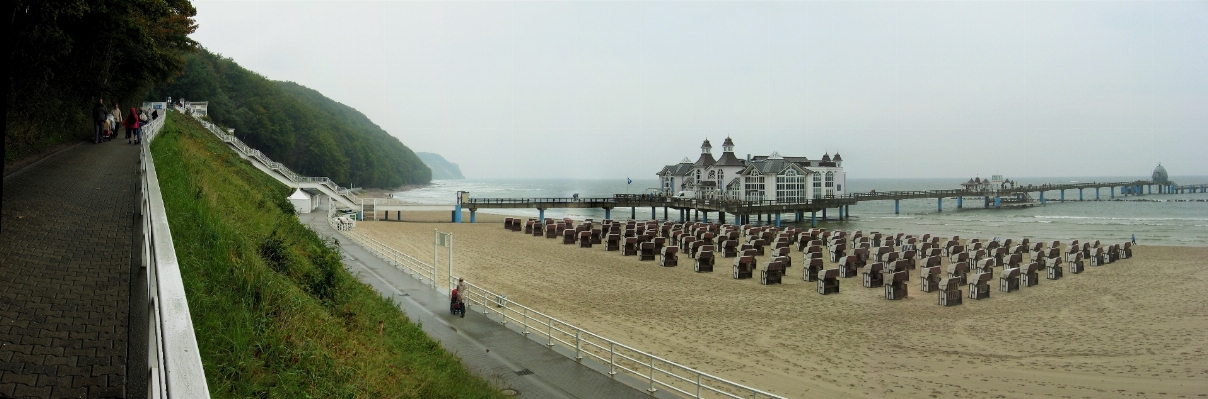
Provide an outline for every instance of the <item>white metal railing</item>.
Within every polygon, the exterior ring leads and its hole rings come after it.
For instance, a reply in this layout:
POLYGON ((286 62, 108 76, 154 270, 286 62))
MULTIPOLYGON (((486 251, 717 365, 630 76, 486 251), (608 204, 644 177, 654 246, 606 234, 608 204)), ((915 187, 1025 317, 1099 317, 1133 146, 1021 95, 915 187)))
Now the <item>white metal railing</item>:
POLYGON ((343 233, 352 240, 371 252, 382 258, 392 265, 418 279, 428 279, 432 287, 435 288, 437 280, 436 276, 437 270, 433 265, 428 264, 369 237, 352 230, 348 230, 343 233))
POLYGON ((167 114, 143 125, 143 141, 140 149, 141 211, 143 226, 142 266, 147 268, 148 356, 148 396, 152 398, 209 398, 209 393, 171 233, 149 144, 158 134, 168 116, 167 114))
POLYGON ((357 204, 361 203, 361 199, 352 194, 351 190, 341 187, 329 178, 325 177, 309 177, 300 175, 279 162, 274 161, 260 151, 249 146, 233 135, 228 133, 216 125, 203 119, 200 115, 195 114, 191 116, 201 123, 205 128, 246 157, 253 158, 271 170, 275 171, 291 181, 297 183, 306 183, 322 185, 337 194, 345 197, 352 203, 357 204))
MULTIPOLYGON (((660 389, 666 389, 691 398, 784 399, 783 397, 727 380, 654 355, 596 334, 509 299, 504 295, 498 294, 471 283, 467 283, 467 292, 462 294, 469 306, 478 305, 486 315, 494 308, 502 324, 513 323, 523 335, 537 334, 543 337, 549 347, 559 345, 575 352, 574 358, 580 362, 586 357, 607 366, 611 377, 622 371, 648 383, 647 390, 652 393, 660 389)), ((343 233, 358 244, 414 277, 429 279, 435 289, 437 268, 418 259, 353 230, 343 233)), ((450 274, 445 281, 447 292, 457 285, 457 276, 450 274)))
MULTIPOLYGON (((586 356, 608 367, 611 376, 624 372, 648 383, 647 391, 651 393, 664 389, 692 398, 711 398, 756 399, 767 398, 785 399, 783 397, 721 378, 640 350, 607 338, 510 300, 504 295, 498 294, 468 282, 465 297, 469 300, 467 304, 481 306, 483 314, 489 314, 493 306, 502 324, 513 323, 523 335, 537 334, 545 339, 547 346, 562 346, 574 352, 574 359, 581 362, 586 356)), ((449 276, 449 286, 456 285, 456 276, 449 276)))

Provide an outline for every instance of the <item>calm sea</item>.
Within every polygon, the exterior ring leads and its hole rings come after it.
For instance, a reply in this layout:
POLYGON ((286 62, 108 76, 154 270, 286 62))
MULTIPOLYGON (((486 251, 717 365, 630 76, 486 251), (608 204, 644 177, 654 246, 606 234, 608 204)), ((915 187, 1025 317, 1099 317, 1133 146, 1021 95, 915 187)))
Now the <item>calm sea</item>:
MULTIPOLYGON (((1083 190, 1084 202, 1078 202, 1078 190, 1066 190, 1064 203, 1058 201, 1060 192, 1046 192, 1047 205, 1021 209, 985 209, 980 198, 965 198, 963 209, 957 209, 956 200, 945 199, 940 213, 935 199, 903 200, 898 214, 894 214, 893 201, 869 201, 851 207, 852 219, 837 221, 838 211, 831 209, 819 226, 834 229, 948 235, 989 238, 994 237, 1069 241, 1074 239, 1116 242, 1128 239, 1135 233, 1139 244, 1191 246, 1208 246, 1208 194, 1145 195, 1124 197, 1117 190, 1116 201, 1111 201, 1108 189, 1100 189, 1100 201, 1094 201, 1095 190, 1083 190)), ((427 187, 396 193, 395 197, 422 204, 453 204, 456 191, 467 191, 477 198, 569 197, 576 193, 581 197, 609 197, 617 193, 644 193, 659 185, 655 179, 633 180, 632 184, 626 184, 626 180, 557 179, 437 180, 427 187)), ((966 179, 847 179, 848 187, 853 192, 908 190, 953 189, 966 179)), ((1140 180, 1143 176, 1120 176, 1116 177, 1025 178, 1013 179, 1025 184, 1140 180)), ((546 217, 594 218, 598 220, 605 218, 603 209, 552 209, 546 211, 546 217)), ((480 212, 531 217, 538 216, 535 209, 485 210, 480 212)), ((1171 179, 1181 184, 1208 184, 1208 176, 1175 176, 1171 179)), ((613 219, 630 218, 631 209, 613 209, 613 219)), ((652 216, 650 208, 638 208, 635 213, 639 219, 648 219, 652 216)), ((792 214, 782 215, 782 224, 795 224, 792 214)), ((670 209, 668 216, 678 221, 678 212, 670 209)), ((660 207, 653 216, 663 219, 663 212, 660 207)), ((809 226, 808 216, 798 225, 809 226)))

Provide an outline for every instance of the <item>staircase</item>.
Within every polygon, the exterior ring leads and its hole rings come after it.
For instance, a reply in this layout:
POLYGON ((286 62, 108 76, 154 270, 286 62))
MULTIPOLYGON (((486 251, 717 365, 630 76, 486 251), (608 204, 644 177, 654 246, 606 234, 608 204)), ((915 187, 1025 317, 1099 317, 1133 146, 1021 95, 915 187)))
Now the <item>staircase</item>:
MULTIPOLYGON (((271 159, 258 150, 252 148, 217 126, 195 115, 191 115, 195 119, 221 140, 229 145, 243 158, 249 161, 253 166, 282 183, 292 188, 312 189, 317 190, 330 197, 338 204, 346 209, 368 211, 362 208, 363 200, 354 194, 350 190, 339 186, 327 177, 313 177, 301 176, 284 165, 271 159)), ((369 209, 373 208, 371 200, 369 209)))

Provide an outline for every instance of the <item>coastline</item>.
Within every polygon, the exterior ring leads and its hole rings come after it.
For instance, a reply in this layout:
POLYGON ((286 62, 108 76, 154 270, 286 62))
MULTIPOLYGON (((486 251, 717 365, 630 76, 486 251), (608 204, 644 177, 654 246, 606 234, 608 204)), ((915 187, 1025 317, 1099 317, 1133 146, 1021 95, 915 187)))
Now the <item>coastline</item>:
POLYGON ((431 186, 431 183, 427 183, 423 184, 410 184, 401 186, 394 189, 386 189, 380 188, 364 189, 360 195, 362 198, 388 198, 390 194, 410 191, 431 186))
POLYGON ((947 308, 936 305, 935 294, 918 293, 917 275, 911 281, 909 298, 899 301, 884 301, 878 289, 862 288, 858 279, 843 279, 841 294, 822 296, 801 279, 800 252, 795 252, 783 285, 761 287, 757 280, 733 280, 728 273, 732 259, 719 258, 714 273, 693 273, 691 258, 681 254, 679 267, 665 268, 598 247, 586 249, 502 229, 503 216, 479 213, 476 224, 427 223, 419 220, 446 221, 448 212, 404 212, 404 222, 360 222, 356 230, 422 259, 430 254, 433 228, 454 233, 457 244, 456 274, 509 296, 511 300, 554 314, 586 329, 725 378, 792 397, 927 397, 937 394, 987 396, 1009 391, 1016 395, 1053 393, 1078 397, 1103 395, 1109 392, 1191 394, 1208 375, 1208 359, 1203 352, 1188 352, 1183 338, 1203 329, 1203 322, 1194 315, 1208 303, 1202 296, 1182 296, 1184 292, 1204 292, 1208 274, 1201 266, 1208 257, 1208 247, 1140 246, 1136 257, 1010 293, 993 292, 990 299, 947 308), (1190 371, 1151 377, 1149 370, 1175 369, 1190 371))

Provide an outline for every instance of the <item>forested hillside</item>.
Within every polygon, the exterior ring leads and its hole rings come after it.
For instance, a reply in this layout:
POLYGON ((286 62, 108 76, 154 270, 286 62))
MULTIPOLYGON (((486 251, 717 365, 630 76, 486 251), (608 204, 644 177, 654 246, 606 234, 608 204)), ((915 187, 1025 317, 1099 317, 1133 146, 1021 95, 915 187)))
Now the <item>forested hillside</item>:
POLYGON ((431 171, 411 150, 356 110, 325 97, 318 92, 291 82, 277 82, 241 67, 233 60, 202 50, 185 56, 184 73, 155 88, 151 97, 160 101, 167 96, 195 101, 209 101, 208 114, 214 122, 234 129, 237 137, 276 160, 305 175, 330 177, 341 185, 374 188, 393 188, 407 184, 421 184, 431 181, 431 171))
POLYGON ((432 170, 432 178, 439 180, 462 179, 466 178, 462 174, 458 165, 447 160, 439 154, 422 152, 416 152, 417 156, 432 170))
POLYGON ((107 0, 74 1, 62 0, 14 0, 9 2, 11 20, 6 37, 10 53, 5 70, 8 76, 8 94, 6 106, 5 161, 39 153, 58 143, 93 137, 93 123, 90 112, 100 96, 110 109, 117 102, 126 110, 138 104, 150 87, 178 72, 182 66, 181 53, 192 51, 197 44, 187 36, 197 28, 192 17, 197 13, 188 0, 149 0, 143 1, 107 0))

